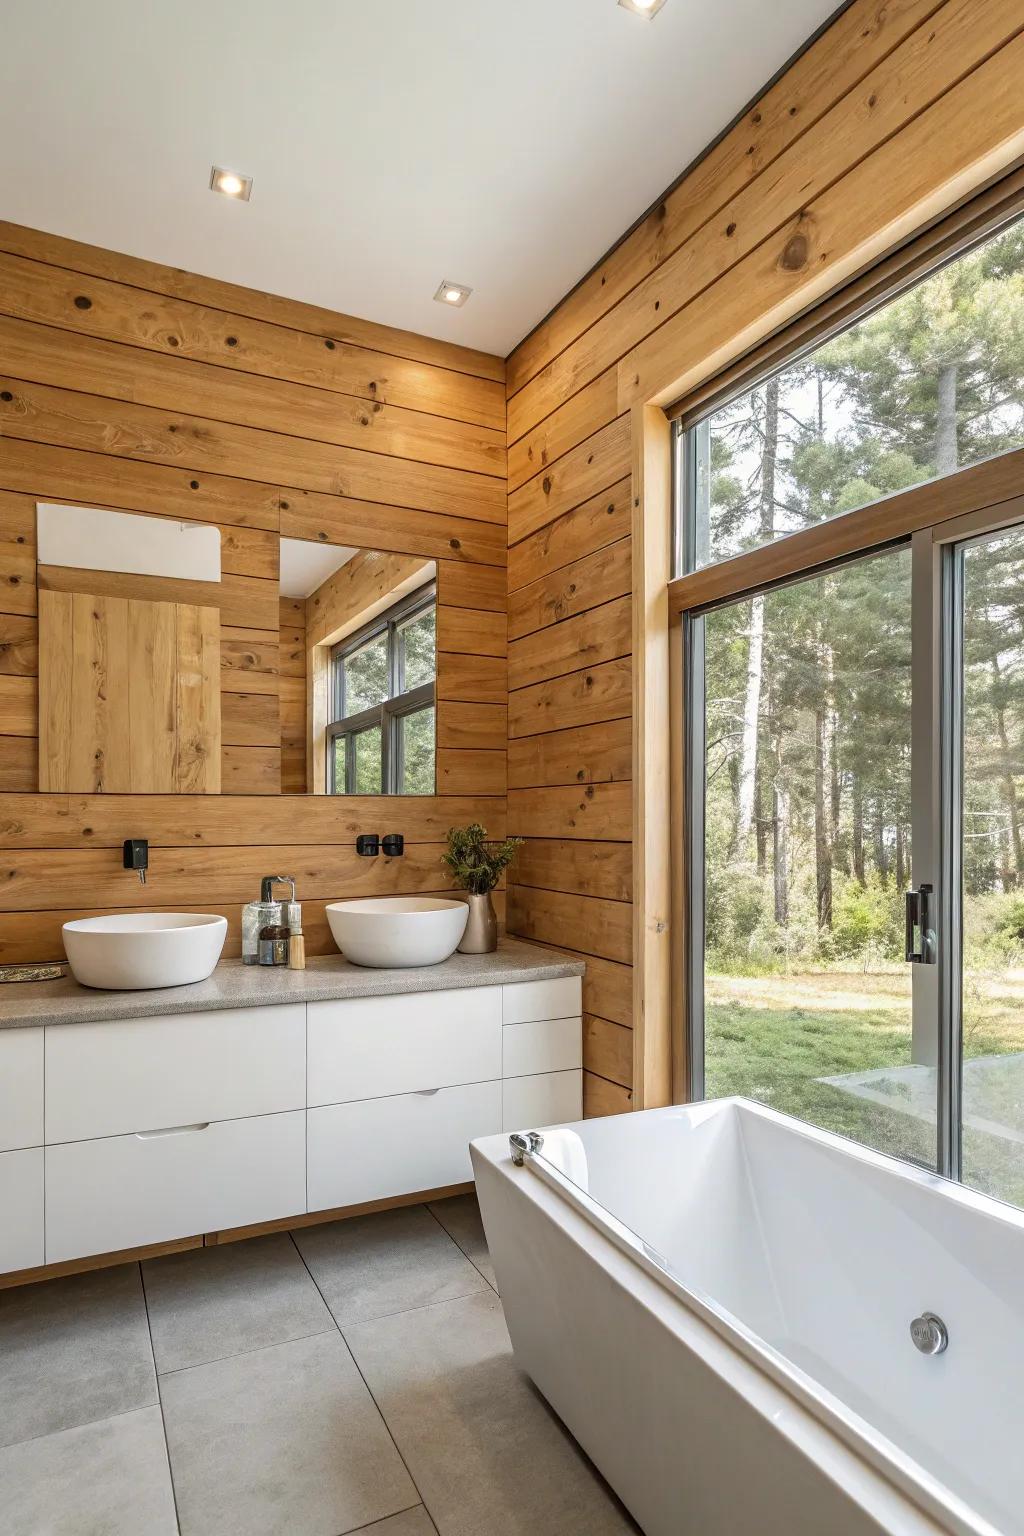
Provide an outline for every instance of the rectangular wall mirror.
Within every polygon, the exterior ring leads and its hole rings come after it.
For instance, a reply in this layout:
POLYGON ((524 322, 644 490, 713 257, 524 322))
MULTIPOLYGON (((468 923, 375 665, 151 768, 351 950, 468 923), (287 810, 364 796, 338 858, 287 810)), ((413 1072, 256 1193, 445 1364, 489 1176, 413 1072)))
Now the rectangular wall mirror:
POLYGON ((219 528, 133 513, 39 504, 37 511, 39 618, 38 788, 43 791, 93 793, 434 794, 435 788, 436 563, 416 556, 253 532, 267 575, 257 578, 233 575, 229 545, 233 537, 219 528))
POLYGON ((282 717, 289 729, 282 732, 282 790, 334 794, 433 794, 435 780, 436 564, 416 557, 288 539, 281 539, 282 662, 288 676, 282 679, 282 717))

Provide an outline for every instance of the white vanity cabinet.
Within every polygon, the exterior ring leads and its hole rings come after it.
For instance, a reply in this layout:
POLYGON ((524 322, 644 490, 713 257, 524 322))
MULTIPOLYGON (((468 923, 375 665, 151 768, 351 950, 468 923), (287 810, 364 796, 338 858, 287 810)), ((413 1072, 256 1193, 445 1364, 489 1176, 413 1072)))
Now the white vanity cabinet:
POLYGON ((151 1245, 193 1235, 432 1190, 472 1179, 467 1143, 476 1137, 581 1117, 581 985, 579 977, 340 1000, 270 1004, 121 1020, 0 1029, 0 1272, 151 1245))
POLYGON ((0 1272, 35 1266, 44 1262, 43 1124, 44 1116, 44 1031, 39 1026, 0 1031, 0 1272))

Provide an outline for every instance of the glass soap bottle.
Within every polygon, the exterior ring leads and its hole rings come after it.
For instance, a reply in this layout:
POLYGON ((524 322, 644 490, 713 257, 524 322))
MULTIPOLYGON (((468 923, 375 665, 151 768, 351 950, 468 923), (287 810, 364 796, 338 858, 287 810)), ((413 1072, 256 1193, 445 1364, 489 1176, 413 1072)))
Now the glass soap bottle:
POLYGON ((254 965, 259 962, 259 936, 262 928, 280 924, 282 919, 282 904, 273 900, 272 892, 276 877, 262 877, 260 900, 247 903, 243 908, 241 925, 242 935, 242 963, 254 965))

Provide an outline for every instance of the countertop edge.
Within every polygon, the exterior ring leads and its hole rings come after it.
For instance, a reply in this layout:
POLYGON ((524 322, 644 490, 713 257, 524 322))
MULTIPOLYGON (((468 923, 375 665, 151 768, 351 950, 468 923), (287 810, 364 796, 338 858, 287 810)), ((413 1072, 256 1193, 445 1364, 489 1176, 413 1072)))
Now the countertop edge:
POLYGON ((69 976, 57 981, 13 983, 0 989, 0 1030, 138 1019, 229 1009, 381 997, 548 980, 585 974, 585 961, 515 940, 505 940, 494 955, 456 955, 440 965, 405 969, 375 970, 352 965, 340 955, 314 958, 303 971, 245 966, 238 960, 222 961, 209 979, 194 985, 137 992, 95 991, 81 986, 69 976))

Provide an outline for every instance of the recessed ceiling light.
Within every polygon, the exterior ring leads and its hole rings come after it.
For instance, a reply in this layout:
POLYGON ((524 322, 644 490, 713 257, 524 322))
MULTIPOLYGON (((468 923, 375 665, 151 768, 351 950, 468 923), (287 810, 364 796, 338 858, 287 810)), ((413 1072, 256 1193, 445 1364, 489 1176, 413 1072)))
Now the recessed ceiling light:
POLYGON ((451 307, 459 307, 463 306, 473 290, 468 286, 444 280, 439 286, 434 296, 436 301, 451 307))
POLYGON ((224 168, 213 166, 211 170, 210 189, 234 199, 248 201, 251 196, 253 182, 252 178, 224 168))
POLYGON ((662 7, 667 0, 618 0, 619 5, 631 12, 651 19, 662 7))

